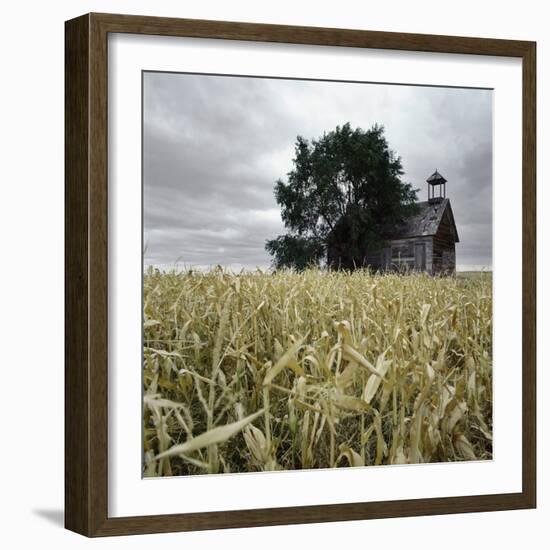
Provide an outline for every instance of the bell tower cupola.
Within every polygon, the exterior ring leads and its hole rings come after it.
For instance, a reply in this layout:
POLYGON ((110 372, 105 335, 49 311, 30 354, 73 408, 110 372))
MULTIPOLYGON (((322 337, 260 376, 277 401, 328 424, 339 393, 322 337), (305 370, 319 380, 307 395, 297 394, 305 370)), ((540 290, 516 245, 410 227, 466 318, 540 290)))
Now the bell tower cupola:
POLYGON ((441 202, 446 196, 446 183, 447 181, 436 169, 434 173, 426 180, 428 184, 428 202, 431 203, 441 202))

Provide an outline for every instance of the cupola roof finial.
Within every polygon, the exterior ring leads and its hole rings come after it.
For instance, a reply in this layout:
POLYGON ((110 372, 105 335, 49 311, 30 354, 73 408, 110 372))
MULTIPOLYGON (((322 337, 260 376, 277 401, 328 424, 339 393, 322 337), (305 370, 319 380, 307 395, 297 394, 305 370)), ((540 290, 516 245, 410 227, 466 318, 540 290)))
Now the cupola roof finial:
POLYGON ((431 185, 437 185, 441 184, 446 183, 447 180, 439 173, 437 169, 436 169, 434 173, 425 181, 431 185))

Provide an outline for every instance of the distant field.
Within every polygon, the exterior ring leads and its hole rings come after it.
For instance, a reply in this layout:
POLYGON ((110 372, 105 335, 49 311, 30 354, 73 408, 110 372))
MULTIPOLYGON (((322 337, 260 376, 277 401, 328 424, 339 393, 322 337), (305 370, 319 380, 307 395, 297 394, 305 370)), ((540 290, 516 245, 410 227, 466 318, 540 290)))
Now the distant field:
POLYGON ((457 271, 456 276, 460 278, 479 279, 487 278, 492 280, 493 275, 492 271, 457 271))
POLYGON ((205 273, 194 272, 166 273, 151 270, 144 276, 144 475, 152 476, 364 466, 388 464, 491 459, 492 455, 492 274, 466 271, 454 277, 433 278, 423 274, 383 275, 321 271, 229 274, 220 269, 205 273))

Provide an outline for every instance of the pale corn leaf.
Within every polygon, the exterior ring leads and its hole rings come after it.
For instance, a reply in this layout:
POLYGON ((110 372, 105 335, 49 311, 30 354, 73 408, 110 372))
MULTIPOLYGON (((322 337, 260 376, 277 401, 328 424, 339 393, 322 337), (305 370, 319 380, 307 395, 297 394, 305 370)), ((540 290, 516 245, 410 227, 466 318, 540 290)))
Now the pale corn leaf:
POLYGON ((295 354, 301 346, 305 338, 303 338, 296 341, 279 359, 272 367, 268 370, 264 379, 263 385, 266 386, 270 384, 274 379, 283 369, 289 365, 295 354))
POLYGON ((406 464, 407 462, 407 458, 405 454, 402 446, 399 446, 396 451, 395 455, 392 461, 392 464, 406 464))
POLYGON ((333 403, 338 407, 345 410, 361 413, 370 411, 371 407, 363 400, 355 397, 338 394, 336 394, 333 399, 333 403))
POLYGON ((464 415, 468 407, 465 402, 458 403, 449 416, 446 428, 448 433, 452 432, 456 425, 464 415))
POLYGON ((385 358, 385 352, 378 357, 376 365, 376 371, 378 374, 378 376, 374 375, 374 374, 370 376, 365 387, 363 397, 366 403, 370 403, 377 391, 382 380, 386 374, 388 369, 391 364, 391 361, 383 359, 385 358))
POLYGON ((157 464, 154 458, 154 453, 151 449, 145 453, 145 463, 146 465, 144 473, 144 477, 154 477, 158 474, 156 470, 157 464))
POLYGON ((268 457, 268 447, 266 438, 262 431, 252 425, 247 425, 242 433, 246 444, 250 452, 257 461, 262 463, 266 461, 268 457))
POLYGON ((351 448, 343 444, 339 447, 340 451, 340 454, 337 460, 339 462, 342 458, 346 458, 350 466, 355 467, 361 467, 366 465, 362 457, 355 451, 351 448))
POLYGON ((199 449, 225 442, 262 414, 264 411, 263 409, 253 414, 248 416, 243 419, 233 423, 217 427, 181 444, 176 445, 156 456, 157 459, 189 453, 199 449))
POLYGON ((420 320, 420 326, 424 328, 431 308, 431 304, 424 304, 422 307, 421 311, 420 320))
POLYGON ((349 360, 355 362, 368 370, 373 374, 379 377, 381 376, 374 366, 362 355, 349 345, 344 343, 343 348, 344 356, 349 360))
POLYGON ((185 404, 175 402, 170 400, 158 397, 158 393, 154 395, 144 395, 144 404, 149 407, 162 407, 167 409, 186 408, 185 404))
POLYGON ((466 438, 464 434, 460 434, 454 440, 454 445, 457 450, 465 459, 470 460, 476 460, 477 458, 473 449, 472 445, 468 439, 466 438))
POLYGON ((358 369, 357 363, 351 363, 340 373, 336 377, 335 383, 337 387, 343 390, 350 385, 353 381, 356 373, 358 369))

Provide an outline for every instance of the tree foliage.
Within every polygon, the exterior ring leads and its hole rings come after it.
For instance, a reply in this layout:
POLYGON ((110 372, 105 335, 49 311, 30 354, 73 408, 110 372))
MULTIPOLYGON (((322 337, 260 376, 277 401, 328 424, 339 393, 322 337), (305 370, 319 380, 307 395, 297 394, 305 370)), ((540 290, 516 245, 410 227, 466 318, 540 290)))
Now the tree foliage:
POLYGON ((266 249, 272 254, 274 267, 292 267, 300 270, 311 264, 317 265, 326 260, 331 267, 351 269, 365 265, 367 249, 378 248, 392 229, 414 211, 417 191, 410 184, 400 181, 403 173, 401 159, 388 147, 383 126, 375 125, 366 131, 358 127, 354 129, 347 123, 323 135, 318 139, 309 141, 301 136, 297 137, 292 169, 287 175, 287 183, 279 179, 275 185, 275 195, 287 233, 267 242, 266 249))

